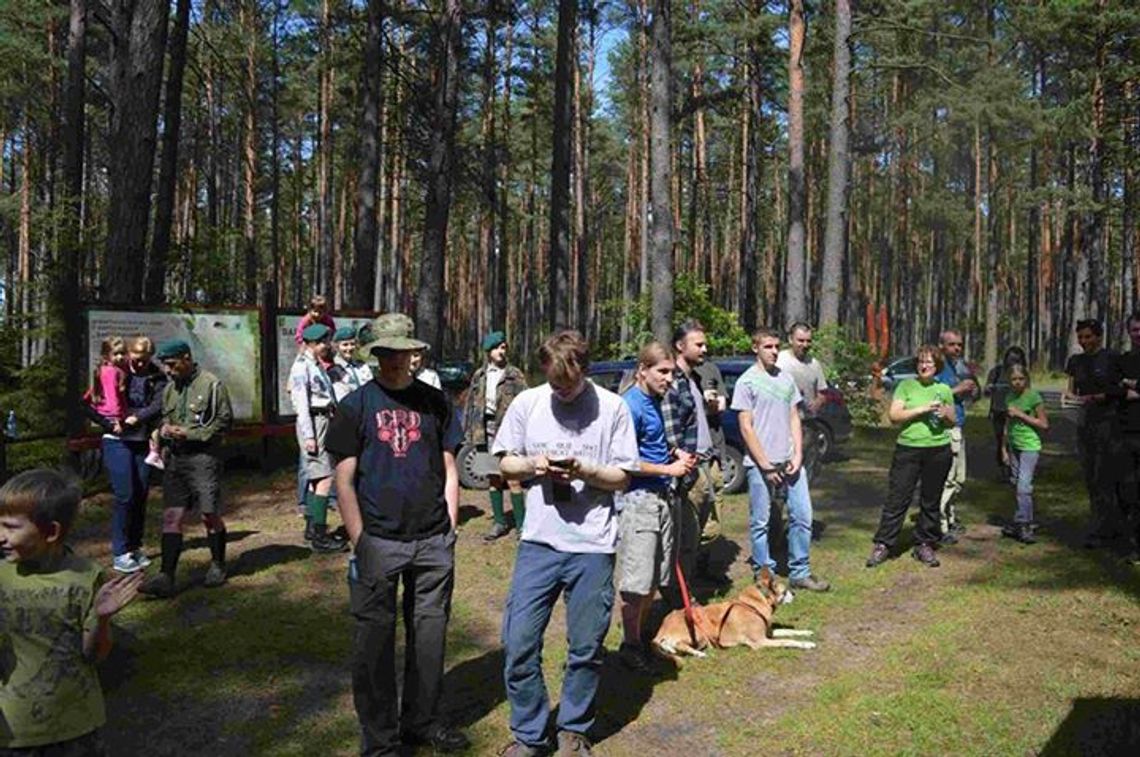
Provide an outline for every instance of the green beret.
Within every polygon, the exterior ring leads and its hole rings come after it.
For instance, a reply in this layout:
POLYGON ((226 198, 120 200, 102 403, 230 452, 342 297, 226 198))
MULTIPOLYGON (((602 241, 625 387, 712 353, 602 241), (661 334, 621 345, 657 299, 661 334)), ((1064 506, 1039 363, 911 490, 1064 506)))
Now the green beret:
POLYGON ((357 332, 355 328, 351 326, 341 326, 336 331, 333 338, 334 342, 341 342, 351 340, 355 340, 357 337, 357 332))
POLYGON ((306 327, 302 332, 302 339, 306 342, 318 342, 324 340, 330 332, 329 326, 317 322, 306 327))
POLYGON ((160 361, 190 355, 191 351, 190 345, 184 340, 180 339, 172 339, 161 342, 156 351, 155 357, 160 361))
POLYGON ((481 347, 483 351, 489 351, 503 344, 507 341, 505 335, 502 331, 492 331, 484 336, 481 347))

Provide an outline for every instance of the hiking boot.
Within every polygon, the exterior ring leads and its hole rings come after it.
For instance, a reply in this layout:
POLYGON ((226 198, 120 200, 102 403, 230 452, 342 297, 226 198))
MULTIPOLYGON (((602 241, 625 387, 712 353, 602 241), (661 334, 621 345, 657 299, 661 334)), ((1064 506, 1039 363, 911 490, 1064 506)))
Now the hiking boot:
POLYGON ((831 586, 829 582, 819 579, 813 575, 809 575, 805 577, 790 580, 790 588, 799 589, 816 592, 826 592, 830 590, 831 586))
POLYGON ((224 565, 218 562, 213 561, 207 571, 203 583, 206 588, 214 588, 219 587, 226 583, 227 579, 226 573, 224 565))
POLYGON ((423 733, 408 732, 402 735, 401 739, 404 744, 415 746, 431 746, 434 751, 442 753, 451 753, 463 751, 470 747, 470 742, 468 738, 462 731, 438 724, 431 727, 423 733))
POLYGON ((568 731, 559 731, 557 735, 558 747, 557 753, 559 757, 572 757, 576 755, 580 757, 590 757, 592 754, 592 746, 587 737, 582 734, 568 731))
POLYGON ((955 521, 954 523, 950 524, 948 531, 956 536, 960 536, 966 533, 967 529, 966 526, 959 521, 955 521))
POLYGON ((175 586, 173 577, 165 573, 159 573, 145 580, 139 588, 139 593, 157 598, 168 598, 173 596, 175 592, 175 586))
POLYGON ((1001 535, 1008 538, 1017 539, 1019 535, 1019 524, 1013 523, 1008 523, 1001 527, 1001 535))
POLYGON ((499 757, 540 757, 548 751, 546 750, 530 746, 518 741, 513 741, 498 752, 499 757))
POLYGON ((648 676, 653 675, 655 671, 646 651, 641 645, 624 641, 620 646, 617 655, 619 661, 631 672, 648 676))
POLYGON ((939 543, 945 546, 951 546, 957 544, 959 541, 958 537, 952 529, 942 535, 939 540, 939 543))
POLYGON ((350 548, 346 541, 337 538, 332 534, 325 532, 315 532, 309 543, 311 551, 316 554, 332 554, 345 552, 350 548))
POLYGON ((889 548, 885 544, 876 542, 865 564, 867 568, 874 568, 886 562, 889 558, 889 548))
POLYGON ((489 543, 497 540, 508 534, 511 530, 510 526, 504 523, 495 522, 489 532, 483 536, 483 541, 489 543))
POLYGON ((928 567, 934 568, 939 566, 940 562, 936 556, 933 547, 929 544, 924 543, 916 546, 912 551, 912 557, 928 567))
POLYGON ((305 517, 305 524, 303 536, 303 541, 308 544, 312 542, 315 534, 315 526, 310 518, 307 514, 305 517))

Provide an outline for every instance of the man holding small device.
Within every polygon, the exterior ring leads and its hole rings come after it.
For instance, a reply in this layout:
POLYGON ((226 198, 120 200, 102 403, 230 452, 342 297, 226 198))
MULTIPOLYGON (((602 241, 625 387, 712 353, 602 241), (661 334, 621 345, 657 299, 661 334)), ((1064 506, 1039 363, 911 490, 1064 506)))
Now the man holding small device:
POLYGON ((542 638, 559 594, 566 594, 568 651, 557 719, 557 741, 561 750, 590 755, 588 732, 594 722, 596 693, 614 596, 613 578, 618 522, 614 508, 614 492, 626 490, 632 472, 639 470, 638 446, 629 411, 620 396, 594 385, 584 377, 589 364, 588 345, 579 332, 566 330, 549 337, 539 349, 540 364, 548 383, 521 392, 508 408, 490 450, 500 457, 500 470, 505 480, 525 482, 527 511, 503 621, 504 671, 513 741, 503 753, 512 757, 542 754, 551 746, 547 730, 550 706, 542 670, 542 638))

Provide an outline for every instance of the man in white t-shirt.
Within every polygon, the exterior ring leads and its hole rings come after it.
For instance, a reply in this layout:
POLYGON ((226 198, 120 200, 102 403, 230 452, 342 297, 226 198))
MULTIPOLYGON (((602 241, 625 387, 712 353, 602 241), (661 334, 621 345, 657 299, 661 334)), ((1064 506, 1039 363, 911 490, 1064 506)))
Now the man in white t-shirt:
POLYGON ((802 425, 797 407, 803 400, 801 393, 789 374, 776 367, 780 338, 774 330, 762 328, 753 333, 752 344, 758 361, 740 376, 734 388, 731 408, 739 412, 739 427, 748 452, 744 462, 749 487, 750 513, 751 562, 755 573, 766 567, 775 574, 776 564, 770 553, 768 543, 769 522, 773 495, 781 490, 786 491, 788 518, 788 574, 791 587, 813 591, 828 591, 830 584, 811 575, 809 556, 811 538, 812 508, 807 479, 802 470, 802 425))
POLYGON ((824 399, 821 393, 828 385, 823 365, 811 352, 812 342, 812 329, 807 323, 796 322, 788 329, 788 340, 790 348, 780 351, 776 365, 780 370, 789 373, 803 397, 805 414, 810 417, 816 414, 823 403, 824 399))
POLYGON ((546 736, 550 706, 542 670, 542 636, 559 595, 566 593, 568 650, 557 719, 558 749, 571 753, 590 755, 589 729, 593 724, 602 657, 614 599, 613 574, 618 528, 613 492, 625 490, 634 471, 640 470, 636 432, 624 400, 586 380, 588 345, 577 331, 561 331, 548 338, 539 349, 540 364, 548 383, 520 392, 507 410, 493 442, 491 453, 500 456, 500 471, 505 479, 527 482, 525 518, 502 629, 507 697, 511 707, 510 725, 514 740, 503 753, 512 757, 543 754, 551 747, 546 736))

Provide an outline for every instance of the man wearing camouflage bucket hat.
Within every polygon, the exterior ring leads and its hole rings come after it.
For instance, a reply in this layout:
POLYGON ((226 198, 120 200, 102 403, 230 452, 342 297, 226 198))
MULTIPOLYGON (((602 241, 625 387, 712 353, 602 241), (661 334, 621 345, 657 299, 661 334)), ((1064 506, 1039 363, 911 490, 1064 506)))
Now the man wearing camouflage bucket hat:
POLYGON ((361 334, 358 357, 378 359, 374 380, 343 398, 327 435, 327 449, 337 458, 336 479, 341 515, 355 551, 349 570, 350 607, 356 623, 352 669, 354 701, 362 732, 361 754, 395 754, 403 744, 426 744, 441 752, 465 750, 469 742, 461 732, 446 727, 439 721, 439 703, 443 680, 445 643, 454 579, 454 551, 458 519, 459 483, 455 454, 461 440, 459 425, 443 392, 413 378, 409 370, 412 353, 428 346, 414 337, 414 321, 403 314, 386 314, 375 319, 361 334), (409 660, 397 717, 395 637, 398 585, 402 576, 405 588, 404 621, 416 633, 409 638, 405 658, 409 660))
MULTIPOLYGON (((507 341, 503 331, 493 331, 484 336, 481 346, 486 356, 486 363, 473 374, 465 402, 464 415, 465 444, 473 446, 481 453, 486 453, 509 406, 515 397, 528 387, 523 372, 507 362, 507 341)), ((503 491, 509 486, 512 511, 515 528, 521 533, 524 521, 525 501, 522 486, 517 482, 505 482, 498 476, 492 478, 489 489, 493 520, 492 528, 484 537, 485 542, 495 541, 511 531, 504 512, 503 491)))

